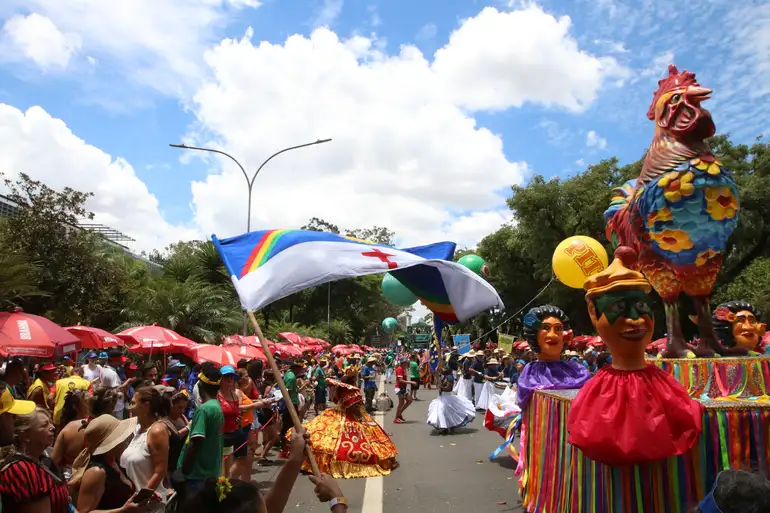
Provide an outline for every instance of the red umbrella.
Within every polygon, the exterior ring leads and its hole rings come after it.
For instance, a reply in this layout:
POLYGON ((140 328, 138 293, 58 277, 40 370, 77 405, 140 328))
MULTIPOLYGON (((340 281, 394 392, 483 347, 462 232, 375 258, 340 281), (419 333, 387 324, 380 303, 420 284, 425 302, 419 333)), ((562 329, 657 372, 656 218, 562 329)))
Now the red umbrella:
POLYGON ((664 337, 651 342, 646 348, 646 350, 650 351, 654 350, 658 351, 662 351, 665 347, 668 340, 664 337))
POLYGON ((142 326, 126 329, 116 335, 128 344, 128 350, 139 353, 151 353, 155 351, 160 351, 166 353, 180 352, 186 354, 196 344, 192 340, 188 339, 169 329, 156 325, 142 326))
POLYGON ((527 341, 525 340, 522 340, 514 342, 513 347, 513 348, 521 350, 529 349, 529 345, 527 341))
MULTIPOLYGON (((254 336, 236 336, 240 339, 241 343, 247 345, 261 349, 262 347, 258 337, 254 336)), ((267 344, 268 348, 271 352, 275 351, 276 345, 274 342, 267 340, 267 344)), ((233 338, 228 336, 225 340, 227 344, 227 340, 233 338)))
MULTIPOLYGON (((287 355, 293 357, 299 357, 302 355, 302 351, 293 345, 289 344, 276 343, 275 346, 274 352, 279 352, 283 355, 287 355)), ((273 351, 273 349, 270 350, 273 351)))
POLYGON ((600 348, 604 348, 606 345, 599 335, 592 337, 592 338, 587 344, 588 347, 600 348))
POLYGON ((7 356, 24 356, 49 358, 57 354, 65 354, 79 351, 81 344, 77 337, 53 322, 43 317, 25 313, 19 307, 12 312, 0 312, 0 355, 7 356))
POLYGON ((69 332, 79 338, 82 344, 82 349, 91 349, 100 350, 115 347, 122 347, 126 344, 120 338, 102 329, 84 326, 71 326, 64 328, 69 332))
POLYGON ((222 346, 207 344, 197 344, 188 349, 188 354, 195 363, 211 362, 221 366, 228 365, 235 366, 240 358, 235 354, 222 346))
POLYGON ((299 334, 292 332, 282 332, 277 334, 291 343, 296 344, 302 344, 302 338, 299 334))
POLYGON ((573 349, 581 349, 579 350, 585 349, 587 342, 594 337, 587 335, 578 335, 573 338, 569 345, 573 349))
POLYGON ((267 358, 261 348, 243 344, 224 344, 222 347, 234 355, 239 360, 244 358, 250 360, 259 359, 266 362, 267 358))

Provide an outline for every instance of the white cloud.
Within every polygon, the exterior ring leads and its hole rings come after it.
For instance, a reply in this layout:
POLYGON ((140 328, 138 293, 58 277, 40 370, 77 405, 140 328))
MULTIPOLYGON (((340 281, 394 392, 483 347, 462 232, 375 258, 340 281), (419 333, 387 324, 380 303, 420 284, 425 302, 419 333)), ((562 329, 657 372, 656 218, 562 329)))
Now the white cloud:
POLYGON ((0 102, 0 168, 8 178, 15 178, 21 173, 25 173, 55 189, 69 187, 96 194, 88 202, 87 207, 96 214, 94 221, 122 231, 136 239, 132 247, 146 250, 165 247, 168 243, 183 239, 199 238, 203 235, 198 231, 170 225, 160 216, 158 201, 136 175, 130 164, 121 158, 114 158, 97 148, 88 144, 73 134, 63 121, 52 117, 40 107, 32 107, 25 112, 0 102))
POLYGON ((257 0, 135 0, 123 2, 96 0, 3 0, 0 4, 0 18, 33 11, 48 19, 63 33, 79 39, 83 51, 104 64, 109 64, 110 72, 126 80, 121 86, 121 97, 125 97, 127 84, 139 84, 165 93, 183 96, 192 90, 201 78, 203 69, 201 56, 208 45, 214 43, 234 10, 258 7, 261 3, 257 0))
MULTIPOLYGON (((318 29, 308 38, 293 35, 283 45, 253 44, 250 40, 226 41, 206 54, 214 78, 195 94, 195 113, 199 121, 194 140, 222 148, 239 158, 248 169, 255 169, 264 158, 280 148, 331 136, 333 142, 286 153, 268 164, 256 181, 253 227, 299 227, 314 215, 345 227, 387 226, 396 231, 401 244, 407 245, 454 237, 468 246, 503 222, 504 213, 475 213, 458 219, 453 213, 504 208, 505 196, 495 192, 521 181, 527 169, 524 162, 511 162, 504 156, 501 137, 475 125, 475 120, 439 92, 442 81, 416 47, 404 46, 399 55, 387 56, 373 49, 371 39, 358 37, 343 41, 327 29, 318 29), (265 70, 270 70, 271 81, 262 80, 265 70)), ((192 184, 197 223, 208 233, 231 235, 243 230, 246 195, 240 170, 222 160, 223 172, 192 184)))
POLYGON ((548 137, 548 142, 555 146, 566 146, 572 138, 572 134, 569 130, 562 127, 556 122, 552 120, 544 119, 539 122, 537 126, 545 131, 548 137))
POLYGON ((581 167, 584 167, 585 165, 585 161, 583 158, 579 158, 581 159, 576 160, 575 164, 581 167))
POLYGON ((548 106, 559 107, 578 112, 584 110, 596 99, 597 93, 606 78, 626 76, 627 72, 613 57, 597 57, 579 48, 576 40, 570 35, 571 21, 568 16, 556 18, 534 4, 524 9, 508 12, 500 12, 490 7, 483 9, 477 16, 467 19, 450 37, 449 43, 435 54, 434 70, 445 80, 445 88, 456 103, 473 110, 487 109, 491 110, 519 107, 528 102, 548 106))
POLYGON ((78 36, 71 34, 63 34, 50 19, 33 12, 27 16, 18 15, 12 17, 5 22, 0 33, 0 58, 10 61, 31 60, 43 71, 62 70, 66 68, 74 54, 80 49, 80 40, 78 36))
POLYGON ((340 15, 344 4, 344 0, 323 0, 323 4, 318 11, 314 21, 314 26, 318 27, 321 26, 331 26, 337 19, 340 15))
MULTIPOLYGON (((283 44, 253 43, 251 29, 242 40, 225 40, 205 52, 206 74, 199 69, 200 51, 225 19, 225 2, 230 9, 258 5, 252 0, 200 0, 187 11, 171 0, 140 14, 146 0, 109 7, 95 0, 82 0, 67 9, 52 0, 30 0, 64 32, 77 27, 91 68, 136 69, 137 80, 152 81, 158 89, 185 97, 184 88, 196 84, 190 107, 197 120, 186 139, 228 151, 252 171, 269 155, 282 148, 331 136, 333 142, 282 154, 268 164, 255 182, 252 228, 299 227, 314 215, 344 227, 387 226, 397 232, 399 245, 411 245, 452 238, 462 246, 475 246, 479 239, 510 219, 504 192, 528 173, 527 164, 506 158, 501 137, 478 125, 468 109, 509 108, 528 102, 576 111, 589 105, 607 76, 622 71, 613 60, 584 53, 569 34, 569 18, 557 19, 534 6, 509 14, 487 8, 461 25, 431 63, 416 47, 405 44, 397 55, 385 55, 375 38, 356 36, 342 40, 328 28, 318 28, 309 36, 292 35, 283 44), (483 100, 479 92, 499 92, 483 100), (474 37, 481 32, 485 44, 474 37)), ((244 231, 247 191, 240 171, 228 160, 211 160, 210 175, 191 184, 194 230, 168 225, 160 215, 157 202, 124 159, 115 159, 79 139, 62 123, 36 107, 25 113, 5 106, 0 128, 14 135, 0 142, 0 166, 15 172, 25 171, 58 187, 64 184, 98 193, 91 206, 102 222, 139 238, 141 247, 163 247, 168 241, 213 233, 224 237, 244 231)))
POLYGON ((415 40, 422 41, 431 40, 435 38, 437 34, 437 26, 433 23, 429 23, 424 25, 420 28, 415 36, 415 40))
POLYGON ((604 150, 607 146, 607 140, 599 135, 593 130, 589 130, 586 136, 586 144, 588 147, 595 148, 599 150, 604 150))

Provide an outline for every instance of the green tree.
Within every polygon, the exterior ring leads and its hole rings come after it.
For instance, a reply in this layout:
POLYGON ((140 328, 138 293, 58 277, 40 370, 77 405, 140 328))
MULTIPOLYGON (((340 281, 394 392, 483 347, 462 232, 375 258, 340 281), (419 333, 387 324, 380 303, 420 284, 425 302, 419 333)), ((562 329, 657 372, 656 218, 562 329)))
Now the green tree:
POLYGON ((56 191, 22 173, 17 180, 5 180, 9 199, 18 205, 18 211, 0 224, 0 236, 5 254, 14 254, 28 262, 39 262, 40 264, 29 268, 29 274, 43 294, 27 295, 18 301, 26 311, 47 316, 56 322, 66 325, 80 323, 98 325, 126 295, 127 291, 119 286, 127 281, 121 266, 104 255, 110 251, 109 244, 101 235, 79 228, 78 223, 84 219, 92 219, 93 215, 84 206, 91 194, 67 188, 56 191))
POLYGON ((195 341, 209 343, 219 343, 223 337, 238 332, 242 322, 241 310, 231 295, 224 288, 206 284, 195 278, 190 278, 184 281, 164 277, 154 280, 149 286, 137 291, 131 298, 122 312, 124 322, 119 326, 120 330, 135 326, 157 323, 195 341))
POLYGON ((21 255, 10 253, 0 254, 0 309, 6 310, 21 303, 25 300, 37 296, 43 296, 47 294, 37 286, 36 276, 40 273, 40 265, 29 262, 21 255))
MULTIPOLYGON (((609 203, 612 188, 638 176, 642 165, 642 160, 620 167, 614 157, 588 167, 585 171, 567 179, 534 177, 525 186, 513 186, 508 204, 513 213, 514 221, 484 238, 478 246, 478 253, 487 260, 491 274, 490 281, 497 289, 506 305, 501 320, 518 311, 548 283, 552 276, 551 263, 552 253, 559 242, 572 235, 587 235, 604 243, 611 259, 611 249, 605 237, 603 214, 609 203)), ((742 208, 739 226, 726 249, 722 271, 714 290, 715 298, 742 299, 730 295, 743 294, 747 297, 759 297, 749 293, 752 287, 758 291, 767 290, 761 286, 763 263, 754 263, 760 258, 770 256, 770 204, 767 200, 767 192, 770 188, 770 145, 759 140, 750 146, 732 144, 727 136, 717 136, 709 142, 722 164, 733 172, 740 190, 742 208)), ((555 280, 531 306, 547 303, 558 304, 570 317, 577 333, 591 333, 593 329, 588 318, 582 291, 568 288, 555 280)), ((519 317, 511 320, 503 329, 512 334, 520 334, 521 325, 519 317)), ((661 305, 659 301, 656 313, 658 335, 665 331, 661 305)))

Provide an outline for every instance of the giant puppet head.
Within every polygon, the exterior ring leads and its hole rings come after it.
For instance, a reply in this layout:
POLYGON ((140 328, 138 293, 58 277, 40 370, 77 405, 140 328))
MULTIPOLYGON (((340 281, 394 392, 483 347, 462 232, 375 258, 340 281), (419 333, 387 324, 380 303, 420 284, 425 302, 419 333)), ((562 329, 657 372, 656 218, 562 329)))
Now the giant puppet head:
POLYGON ((607 269, 588 278, 584 285, 589 315, 598 333, 612 354, 612 367, 623 370, 636 370, 645 368, 645 349, 652 339, 654 327, 654 320, 649 295, 652 287, 642 274, 629 268, 635 263, 636 254, 631 248, 619 247, 616 251, 614 260, 607 269))
POLYGON ((564 347, 572 340, 572 332, 569 328, 569 318, 560 308, 550 305, 545 305, 531 309, 523 318, 524 330, 524 336, 532 350, 536 353, 538 360, 543 361, 559 361, 564 347))
POLYGON ((766 324, 761 323, 761 311, 749 303, 741 301, 729 301, 718 306, 713 313, 712 320, 715 331, 725 347, 739 347, 751 351, 762 351, 758 347, 766 330, 766 324))

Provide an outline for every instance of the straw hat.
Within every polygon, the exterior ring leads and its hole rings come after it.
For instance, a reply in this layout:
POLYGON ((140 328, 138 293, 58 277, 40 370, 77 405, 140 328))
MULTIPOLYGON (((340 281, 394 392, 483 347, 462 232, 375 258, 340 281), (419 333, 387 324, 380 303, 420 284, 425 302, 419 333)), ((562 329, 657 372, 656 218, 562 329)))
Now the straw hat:
POLYGON ((367 359, 367 363, 374 363, 378 362, 378 359, 376 357, 372 356, 371 356, 367 359))
POLYGON ((137 418, 133 417, 119 421, 113 415, 105 414, 94 419, 90 422, 85 430, 85 448, 93 455, 98 455, 107 453, 119 445, 127 439, 134 433, 137 422, 137 418))
POLYGON ((486 365, 498 365, 501 363, 495 358, 491 358, 487 361, 486 365))
POLYGON ((475 357, 476 355, 476 354, 475 350, 470 350, 463 355, 461 356, 468 357, 475 357))

